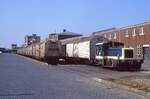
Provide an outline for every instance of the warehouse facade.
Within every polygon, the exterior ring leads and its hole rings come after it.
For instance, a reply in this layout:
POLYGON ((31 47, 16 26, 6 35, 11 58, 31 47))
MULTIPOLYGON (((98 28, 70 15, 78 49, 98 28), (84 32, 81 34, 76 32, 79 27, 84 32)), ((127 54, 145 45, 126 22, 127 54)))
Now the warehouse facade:
POLYGON ((108 39, 113 41, 117 41, 123 43, 124 43, 125 47, 130 47, 135 48, 135 54, 134 54, 136 58, 142 58, 146 60, 150 60, 150 21, 149 21, 142 23, 138 24, 125 27, 121 28, 114 28, 106 30, 95 32, 94 31, 93 35, 101 35, 108 39))

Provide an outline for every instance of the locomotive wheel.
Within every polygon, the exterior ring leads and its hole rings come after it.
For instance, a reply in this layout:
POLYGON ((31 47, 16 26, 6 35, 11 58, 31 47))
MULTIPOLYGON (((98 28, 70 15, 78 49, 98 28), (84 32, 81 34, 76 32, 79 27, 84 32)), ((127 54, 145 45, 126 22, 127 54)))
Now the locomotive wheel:
POLYGON ((137 67, 137 69, 135 70, 140 71, 141 69, 141 64, 138 64, 137 67))
POLYGON ((58 63, 58 59, 50 59, 50 61, 49 59, 47 63, 51 65, 57 65, 58 63))
POLYGON ((111 63, 112 68, 118 68, 118 61, 114 60, 112 60, 111 63))
POLYGON ((131 70, 136 71, 140 71, 141 69, 141 64, 137 63, 134 67, 133 65, 133 69, 132 67, 131 70))

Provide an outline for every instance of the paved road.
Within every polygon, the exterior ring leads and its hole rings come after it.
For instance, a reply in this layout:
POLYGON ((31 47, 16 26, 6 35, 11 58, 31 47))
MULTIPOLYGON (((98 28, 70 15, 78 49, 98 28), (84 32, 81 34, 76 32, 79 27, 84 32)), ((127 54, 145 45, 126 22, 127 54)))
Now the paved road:
POLYGON ((121 90, 110 89, 105 87, 105 86, 92 80, 88 77, 77 72, 73 72, 61 67, 62 66, 57 66, 57 67, 44 64, 36 62, 18 55, 12 54, 0 54, 0 99, 142 99, 142 97, 133 93, 131 93, 121 90))
POLYGON ((149 70, 150 72, 150 61, 149 60, 145 60, 142 66, 143 69, 145 70, 149 70))

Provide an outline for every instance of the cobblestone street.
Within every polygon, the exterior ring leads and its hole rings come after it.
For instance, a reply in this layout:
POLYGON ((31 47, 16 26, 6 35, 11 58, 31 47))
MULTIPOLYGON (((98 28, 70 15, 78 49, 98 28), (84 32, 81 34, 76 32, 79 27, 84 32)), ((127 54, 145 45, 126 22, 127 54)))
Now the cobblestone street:
MULTIPOLYGON (((99 83, 91 79, 89 75, 97 76, 98 72, 102 72, 104 76, 108 71, 110 74, 118 71, 105 70, 98 67, 91 67, 87 68, 86 72, 81 71, 83 68, 79 70, 76 70, 72 69, 72 70, 68 69, 69 66, 62 66, 64 65, 58 66, 60 65, 56 66, 47 65, 43 63, 36 62, 31 59, 26 58, 18 55, 12 54, 0 54, 0 99, 147 99, 139 95, 126 91, 115 89, 110 89, 99 83), (96 70, 97 68, 97 74, 91 74, 90 70, 96 70)), ((75 68, 75 65, 74 67, 71 68, 75 68)), ((121 74, 120 72, 117 73, 121 74)))

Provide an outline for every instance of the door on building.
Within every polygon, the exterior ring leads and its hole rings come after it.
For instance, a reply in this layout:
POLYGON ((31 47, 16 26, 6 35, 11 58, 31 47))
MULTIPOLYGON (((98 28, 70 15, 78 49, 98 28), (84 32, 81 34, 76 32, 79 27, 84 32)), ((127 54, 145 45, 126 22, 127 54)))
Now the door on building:
POLYGON ((148 59, 149 51, 149 47, 143 47, 143 56, 144 60, 147 60, 148 59))

